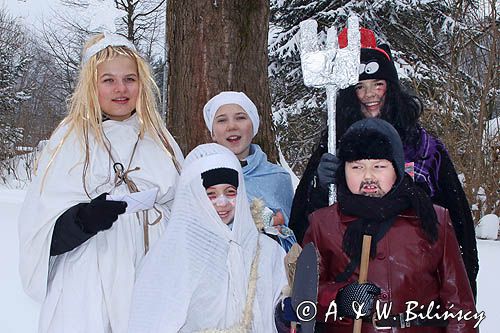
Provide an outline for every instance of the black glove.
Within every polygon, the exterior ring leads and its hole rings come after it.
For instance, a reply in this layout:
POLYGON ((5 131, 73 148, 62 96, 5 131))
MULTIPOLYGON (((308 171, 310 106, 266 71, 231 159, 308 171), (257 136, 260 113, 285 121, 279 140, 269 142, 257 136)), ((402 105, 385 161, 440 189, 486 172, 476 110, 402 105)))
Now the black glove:
POLYGON ((358 284, 357 282, 349 284, 338 291, 335 301, 337 305, 338 312, 341 317, 346 317, 356 319, 357 313, 353 310, 355 309, 359 312, 359 308, 363 303, 361 313, 367 316, 371 316, 373 312, 375 300, 381 292, 380 288, 374 284, 370 283, 366 283, 358 284), (353 306, 354 301, 358 303, 353 306))
POLYGON ((335 180, 337 170, 341 164, 341 160, 334 155, 328 153, 324 153, 321 158, 318 166, 317 171, 319 183, 322 188, 327 189, 329 185, 335 183, 336 179, 335 180))
POLYGON ((282 306, 283 318, 286 320, 290 322, 292 321, 296 322, 300 322, 299 321, 293 308, 291 302, 291 297, 287 297, 282 300, 281 308, 282 306))
POLYGON ((87 204, 81 204, 78 211, 76 219, 77 224, 80 225, 83 231, 90 234, 95 234, 100 231, 109 229, 112 225, 114 221, 116 221, 119 215, 125 212, 127 205, 127 203, 123 201, 110 201, 106 200, 107 193, 104 193, 93 199, 87 204))

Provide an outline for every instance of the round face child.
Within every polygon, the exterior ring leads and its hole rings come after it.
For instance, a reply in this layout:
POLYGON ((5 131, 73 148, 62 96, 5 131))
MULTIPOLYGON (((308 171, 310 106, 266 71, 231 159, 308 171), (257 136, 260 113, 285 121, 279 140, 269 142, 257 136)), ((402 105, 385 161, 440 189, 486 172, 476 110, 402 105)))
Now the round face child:
POLYGON ((253 136, 253 125, 251 119, 242 107, 237 104, 225 104, 220 107, 215 114, 213 124, 212 139, 216 142, 224 146, 232 151, 237 156, 239 160, 244 160, 249 154, 250 146, 253 136))
POLYGON ((387 88, 387 84, 386 80, 374 79, 365 80, 359 81, 355 88, 356 95, 359 101, 361 106, 361 110, 365 117, 378 117, 384 104, 387 88))
POLYGON ((115 58, 104 62, 97 66, 97 84, 98 100, 102 111, 112 120, 124 120, 130 117, 135 108, 139 92, 139 80, 137 66, 134 60, 126 56, 119 55, 115 58))
POLYGON ((233 185, 227 184, 218 184, 210 186, 206 189, 206 193, 208 197, 212 203, 223 223, 229 224, 234 221, 236 199, 237 195, 237 189, 233 185))
POLYGON ((384 159, 364 159, 345 163, 345 175, 348 188, 354 194, 363 195, 373 197, 382 197, 391 190, 396 181, 397 177, 393 164, 389 161, 384 159))

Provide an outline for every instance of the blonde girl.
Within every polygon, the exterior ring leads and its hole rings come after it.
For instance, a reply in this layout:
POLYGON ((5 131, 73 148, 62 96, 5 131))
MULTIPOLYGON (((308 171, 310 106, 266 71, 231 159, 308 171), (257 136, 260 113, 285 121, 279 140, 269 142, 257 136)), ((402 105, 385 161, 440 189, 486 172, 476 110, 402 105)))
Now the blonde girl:
POLYGON ((168 219, 183 156, 175 141, 166 129, 157 110, 158 89, 154 82, 149 66, 136 50, 133 44, 122 36, 104 33, 92 38, 84 45, 81 69, 77 85, 69 103, 69 114, 55 130, 40 157, 33 182, 28 190, 19 222, 20 250, 20 272, 24 289, 32 297, 42 303, 38 332, 125 332, 137 264, 164 229, 168 219), (141 192, 154 200, 137 211, 137 202, 116 201, 116 196, 123 196, 135 192, 141 192))

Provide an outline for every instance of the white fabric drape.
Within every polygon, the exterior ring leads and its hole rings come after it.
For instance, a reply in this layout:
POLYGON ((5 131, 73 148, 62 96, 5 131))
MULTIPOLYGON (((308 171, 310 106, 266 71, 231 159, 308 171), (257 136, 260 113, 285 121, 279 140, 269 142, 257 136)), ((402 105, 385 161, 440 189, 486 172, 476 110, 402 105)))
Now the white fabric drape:
MULTIPOLYGON (((40 317, 39 332, 94 332, 126 332, 132 290, 135 279, 136 267, 144 255, 143 227, 134 214, 122 214, 109 230, 100 232, 75 249, 58 256, 50 257, 50 247, 54 225, 58 217, 69 208, 79 203, 90 201, 83 188, 84 148, 75 133, 71 133, 46 172, 47 167, 55 150, 67 132, 67 127, 61 127, 52 137, 40 158, 38 172, 28 191, 19 220, 20 254, 20 274, 24 289, 32 298, 43 303, 40 317)), ((159 190, 155 205, 163 214, 163 221, 149 228, 151 245, 158 239, 170 214, 178 174, 170 157, 147 133, 138 144, 131 166, 141 168, 129 175, 141 191, 157 186, 159 190)), ((119 194, 129 192, 125 184, 115 187, 113 165, 105 148, 97 145, 91 136, 90 141, 90 162, 87 173, 87 188, 92 199, 104 192, 119 194)), ((139 127, 137 115, 123 121, 106 120, 103 124, 103 130, 111 146, 111 151, 115 161, 120 162, 126 167, 132 155, 132 151, 138 137, 139 127)), ((176 157, 182 162, 182 153, 171 137, 169 141, 176 151, 176 157)), ((158 214, 150 212, 149 221, 154 221, 158 214)))
POLYGON ((171 219, 164 234, 144 259, 137 280, 134 292, 129 332, 193 332, 210 329, 226 329, 239 324, 243 316, 252 261, 259 242, 261 251, 258 267, 257 290, 253 307, 252 332, 275 332, 274 309, 286 280, 283 259, 285 254, 279 244, 266 236, 259 234, 252 219, 240 165, 234 154, 222 146, 215 144, 205 144, 197 147, 187 156, 176 193, 171 219), (239 182, 234 221, 231 229, 223 223, 207 196, 202 184, 201 173, 219 166, 238 170, 239 182))

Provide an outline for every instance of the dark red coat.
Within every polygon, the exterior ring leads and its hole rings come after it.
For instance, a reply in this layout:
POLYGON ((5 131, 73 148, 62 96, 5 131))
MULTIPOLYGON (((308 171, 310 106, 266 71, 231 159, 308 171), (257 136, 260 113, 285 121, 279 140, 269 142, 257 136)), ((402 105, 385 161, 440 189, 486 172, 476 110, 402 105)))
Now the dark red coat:
MULTIPOLYGON (((447 210, 438 206, 434 206, 439 220, 439 239, 433 244, 428 242, 413 211, 409 210, 398 216, 394 224, 378 243, 376 257, 369 262, 368 280, 381 288, 380 302, 392 304, 391 314, 404 312, 407 308, 405 302, 416 301, 421 305, 426 305, 435 300, 439 301, 442 309, 453 304, 452 312, 462 309, 464 313, 468 311, 475 313, 475 305, 458 245, 447 210)), ((303 241, 304 245, 310 242, 315 243, 320 255, 320 281, 318 299, 318 321, 324 321, 324 315, 331 301, 335 299, 338 290, 346 284, 357 281, 359 272, 358 268, 346 283, 335 283, 334 278, 343 271, 350 260, 342 249, 342 240, 348 224, 358 218, 342 215, 336 204, 313 212, 309 218, 310 224, 303 241)), ((416 327, 401 329, 394 329, 390 332, 412 333, 421 332, 431 333, 452 332, 477 332, 473 327, 477 320, 466 321, 451 320, 447 328, 416 327)), ((334 321, 332 315, 328 320, 328 332, 352 332, 352 320, 346 319, 334 321)), ((376 331, 371 323, 363 323, 362 333, 390 331, 376 331)))

